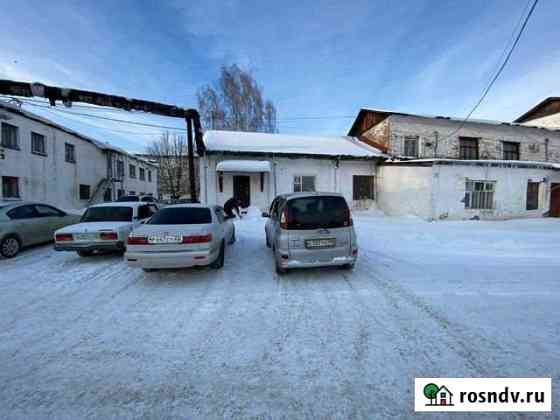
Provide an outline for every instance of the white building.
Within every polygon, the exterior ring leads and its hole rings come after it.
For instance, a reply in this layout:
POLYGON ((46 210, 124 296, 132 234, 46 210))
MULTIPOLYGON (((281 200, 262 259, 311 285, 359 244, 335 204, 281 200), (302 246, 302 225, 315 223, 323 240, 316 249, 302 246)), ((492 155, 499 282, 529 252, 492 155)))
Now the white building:
POLYGON ((146 160, 138 158, 106 143, 107 138, 94 138, 71 129, 54 121, 14 105, 0 102, 0 120, 1 128, 0 151, 0 175, 2 183, 0 194, 0 200, 29 200, 45 202, 64 208, 82 208, 95 202, 110 201, 124 194, 146 194, 157 195, 158 187, 158 178, 157 167, 146 160))
POLYGON ((274 197, 279 194, 297 191, 322 191, 342 193, 349 204, 356 208, 369 208, 375 198, 375 173, 378 162, 383 158, 383 154, 376 148, 363 143, 352 137, 313 137, 273 134, 218 131, 207 131, 204 136, 204 155, 199 158, 201 200, 208 204, 222 204, 230 198, 234 196, 242 201, 244 207, 255 206, 262 210, 267 209, 274 197))
MULTIPOLYGON (((435 117, 366 109, 361 109, 348 135, 356 136, 365 143, 379 148, 393 157, 378 167, 377 175, 378 207, 388 215, 413 214, 428 220, 439 219, 498 219, 520 217, 560 216, 560 130, 500 122, 478 121, 464 121, 445 117, 435 117)), ((554 115, 546 115, 550 121, 554 115)))

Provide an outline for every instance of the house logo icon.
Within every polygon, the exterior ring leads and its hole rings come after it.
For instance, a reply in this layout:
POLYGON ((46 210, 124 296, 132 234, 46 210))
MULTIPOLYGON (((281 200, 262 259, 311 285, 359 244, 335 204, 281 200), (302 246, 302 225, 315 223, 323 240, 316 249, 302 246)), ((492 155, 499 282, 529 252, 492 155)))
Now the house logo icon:
POLYGON ((429 383, 424 386, 423 393, 425 397, 430 401, 424 405, 428 406, 452 406, 454 405, 452 401, 453 394, 445 385, 439 386, 433 383, 429 383))

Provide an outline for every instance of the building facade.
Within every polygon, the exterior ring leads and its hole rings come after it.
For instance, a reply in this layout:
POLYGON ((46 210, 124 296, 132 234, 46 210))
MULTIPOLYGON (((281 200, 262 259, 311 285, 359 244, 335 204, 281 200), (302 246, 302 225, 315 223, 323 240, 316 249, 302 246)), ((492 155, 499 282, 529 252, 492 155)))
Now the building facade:
POLYGON ((444 117, 433 117, 362 109, 348 134, 356 136, 365 143, 379 148, 392 157, 377 169, 378 207, 390 215, 413 214, 426 219, 497 219, 519 217, 540 217, 548 215, 556 215, 560 185, 560 130, 498 122, 472 121, 465 122, 444 117))
POLYGON ((113 200, 124 194, 146 194, 157 195, 158 168, 154 165, 100 141, 82 135, 44 118, 9 104, 0 104, 0 175, 2 182, 0 197, 1 201, 20 200, 28 200, 39 201, 70 209, 79 209, 94 203, 113 200))
POLYGON ((276 195, 284 193, 307 191, 341 192, 352 207, 367 209, 371 207, 375 199, 375 173, 377 165, 383 155, 379 150, 348 137, 320 137, 288 136, 276 134, 209 131, 204 135, 205 149, 204 155, 200 159, 200 183, 201 199, 204 203, 223 205, 231 196, 241 200, 244 207, 254 206, 266 211, 276 195))

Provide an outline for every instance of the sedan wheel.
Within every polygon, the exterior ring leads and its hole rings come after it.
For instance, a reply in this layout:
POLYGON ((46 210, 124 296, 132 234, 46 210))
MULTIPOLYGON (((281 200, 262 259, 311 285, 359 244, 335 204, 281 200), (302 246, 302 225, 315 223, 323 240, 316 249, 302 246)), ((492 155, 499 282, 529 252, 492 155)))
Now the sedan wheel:
POLYGON ((20 243, 16 237, 11 236, 11 237, 4 238, 0 244, 0 253, 3 257, 8 258, 12 258, 16 256, 19 251, 21 247, 20 243))

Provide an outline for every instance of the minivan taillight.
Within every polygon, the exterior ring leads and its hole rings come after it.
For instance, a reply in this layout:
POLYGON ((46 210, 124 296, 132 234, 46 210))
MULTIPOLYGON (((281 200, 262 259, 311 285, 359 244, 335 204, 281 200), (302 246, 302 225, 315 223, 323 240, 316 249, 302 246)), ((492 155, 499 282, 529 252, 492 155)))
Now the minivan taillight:
POLYGON ((129 236, 127 241, 128 245, 147 245, 148 243, 147 237, 143 236, 129 236))
POLYGON ((350 210, 347 208, 345 211, 345 217, 344 226, 353 226, 353 219, 352 219, 350 210))
POLYGON ((280 220, 280 227, 283 229, 288 229, 289 219, 289 215, 288 208, 289 207, 285 206, 282 212, 280 220))
POLYGON ((118 240, 118 234, 115 232, 102 232, 99 234, 99 238, 102 240, 109 240, 114 241, 118 240))
POLYGON ((211 242, 212 238, 212 234, 209 234, 205 235, 201 235, 183 236, 182 243, 185 244, 191 244, 206 243, 211 242))
POLYGON ((55 241, 57 242, 68 241, 72 241, 73 239, 73 238, 72 234, 56 234, 55 237, 55 241))

